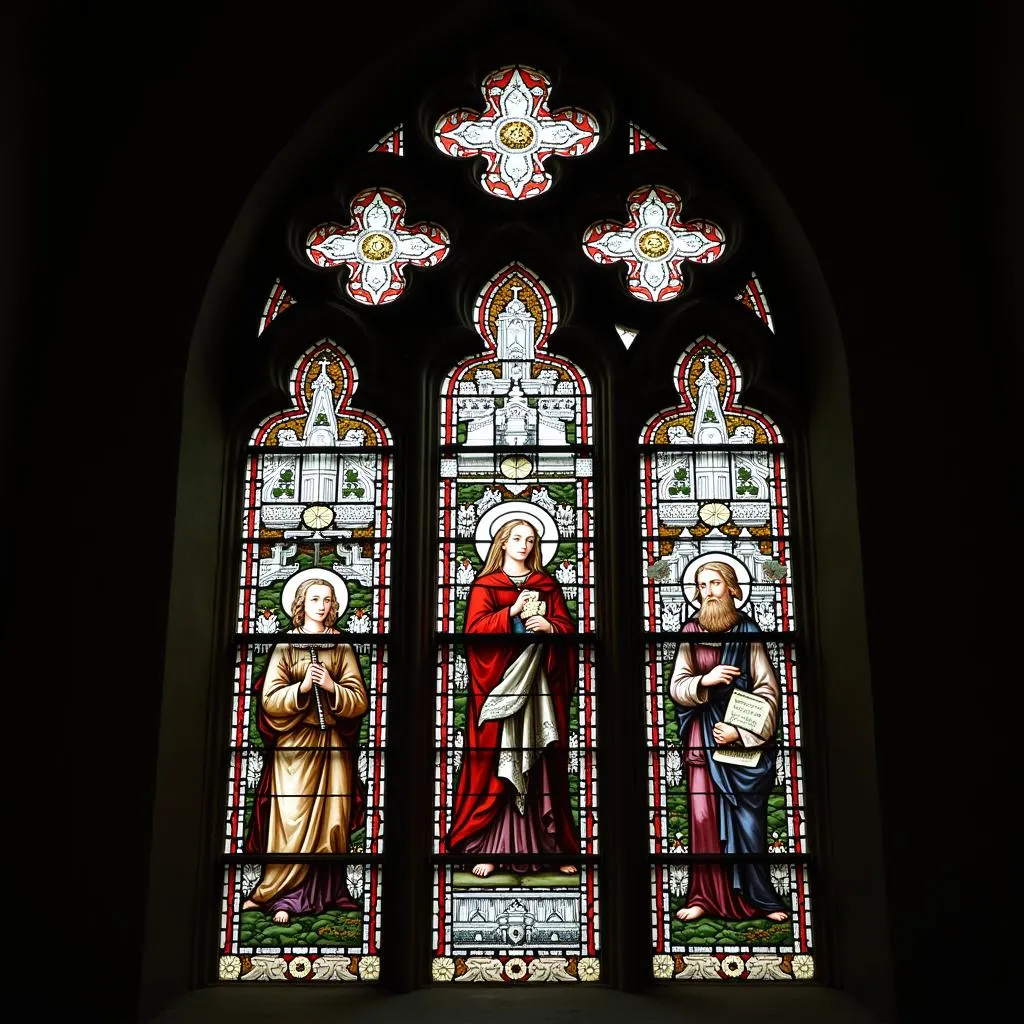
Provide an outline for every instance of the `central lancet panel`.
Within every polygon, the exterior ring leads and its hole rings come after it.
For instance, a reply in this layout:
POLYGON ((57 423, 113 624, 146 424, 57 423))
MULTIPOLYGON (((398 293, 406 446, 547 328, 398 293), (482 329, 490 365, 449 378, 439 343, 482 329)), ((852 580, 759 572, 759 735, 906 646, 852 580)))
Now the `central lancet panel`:
POLYGON ((592 398, 589 381, 581 368, 547 349, 559 312, 550 290, 526 267, 512 263, 492 277, 478 295, 473 319, 484 344, 483 353, 463 359, 445 378, 441 394, 435 751, 433 976, 436 981, 593 981, 599 979, 599 945, 595 739, 592 398))

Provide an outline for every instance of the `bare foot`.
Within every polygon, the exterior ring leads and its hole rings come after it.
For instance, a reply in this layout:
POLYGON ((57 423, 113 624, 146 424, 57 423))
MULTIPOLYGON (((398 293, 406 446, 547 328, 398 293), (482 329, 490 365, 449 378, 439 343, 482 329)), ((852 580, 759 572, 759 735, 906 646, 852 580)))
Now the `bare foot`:
POLYGON ((766 914, 767 918, 774 921, 783 921, 788 919, 788 914, 783 911, 776 911, 766 914))
POLYGON ((682 921, 688 921, 695 920, 703 916, 705 912, 704 909, 698 906, 680 908, 676 913, 676 918, 682 921))
POLYGON ((479 877, 486 877, 493 873, 496 866, 493 864, 481 863, 475 865, 472 869, 473 874, 479 877))
POLYGON ((259 909, 259 905, 250 899, 246 899, 243 903, 242 908, 244 910, 259 909))
POLYGON ((563 873, 569 874, 573 874, 577 873, 577 866, 570 864, 564 864, 559 867, 559 871, 563 873))
POLYGON ((280 910, 275 913, 273 919, 276 923, 285 924, 289 922, 289 915, 287 911, 283 910, 280 910))

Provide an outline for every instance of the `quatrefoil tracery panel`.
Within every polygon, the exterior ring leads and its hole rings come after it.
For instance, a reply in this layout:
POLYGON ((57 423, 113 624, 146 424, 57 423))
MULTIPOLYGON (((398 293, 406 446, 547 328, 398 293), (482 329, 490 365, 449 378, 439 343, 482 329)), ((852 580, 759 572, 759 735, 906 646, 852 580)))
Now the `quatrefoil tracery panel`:
POLYGON ((437 121, 434 131, 435 141, 441 151, 454 158, 486 157, 487 165, 480 181, 482 187, 492 195, 513 200, 533 198, 545 192, 552 186, 552 177, 544 168, 544 163, 550 156, 573 157, 588 153, 599 141, 600 130, 596 118, 584 110, 573 108, 550 111, 548 103, 552 83, 541 71, 521 65, 512 65, 493 72, 484 79, 481 89, 488 104, 484 112, 461 108, 448 112, 437 121))
POLYGON ((594 263, 605 264, 624 261, 628 269, 627 288, 633 296, 643 301, 664 302, 677 297, 685 289, 684 262, 709 263, 720 258, 725 250, 725 236, 721 228, 710 221, 701 219, 684 222, 680 217, 683 203, 679 194, 666 186, 650 185, 635 189, 628 198, 629 219, 624 223, 605 221, 592 224, 583 234, 583 251, 594 263))
POLYGON ((449 233, 440 225, 428 221, 405 226, 406 202, 397 192, 383 188, 371 188, 358 193, 350 204, 351 225, 347 227, 328 222, 318 225, 309 232, 306 242, 306 255, 318 267, 347 267, 349 272, 346 290, 353 299, 367 305, 382 305, 398 298, 406 287, 405 270, 409 265, 425 268, 435 266, 446 257, 450 249, 449 233))

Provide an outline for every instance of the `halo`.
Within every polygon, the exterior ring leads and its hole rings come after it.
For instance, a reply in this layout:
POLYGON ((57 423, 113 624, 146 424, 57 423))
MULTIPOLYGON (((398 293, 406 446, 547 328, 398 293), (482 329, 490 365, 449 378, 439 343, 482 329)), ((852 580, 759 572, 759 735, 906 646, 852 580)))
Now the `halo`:
POLYGON ((342 577, 330 570, 314 567, 296 573, 285 582, 281 594, 281 604, 284 614, 290 618, 292 603, 294 599, 296 590, 301 583, 311 578, 318 578, 326 580, 332 584, 338 603, 338 617, 346 610, 349 599, 347 587, 342 577))
POLYGON ((502 525, 510 519, 522 519, 532 523, 540 538, 541 564, 546 565, 554 558, 558 544, 558 531, 555 521, 545 509, 535 503, 520 501, 506 501, 493 506, 484 513, 478 521, 476 531, 476 547, 482 562, 486 561, 492 538, 502 525))
POLYGON ((692 597, 696 574, 705 563, 712 561, 719 561, 728 563, 735 569, 742 596, 736 601, 736 607, 740 608, 749 600, 750 590, 750 574, 748 568, 741 560, 730 554, 722 552, 711 552, 694 557, 684 568, 681 580, 686 601, 692 606, 697 606, 692 597))

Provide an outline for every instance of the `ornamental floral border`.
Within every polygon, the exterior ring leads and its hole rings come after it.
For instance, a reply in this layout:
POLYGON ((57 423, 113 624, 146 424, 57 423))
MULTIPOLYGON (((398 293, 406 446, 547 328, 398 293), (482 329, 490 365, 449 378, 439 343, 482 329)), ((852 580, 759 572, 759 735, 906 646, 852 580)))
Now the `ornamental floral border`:
POLYGON ((438 983, 461 982, 496 982, 506 984, 510 982, 597 982, 600 978, 600 958, 589 956, 518 956, 436 956, 432 963, 432 979, 438 983))
POLYGON ((689 954, 655 954, 652 959, 652 973, 655 980, 699 981, 744 980, 759 981, 807 981, 813 979, 815 972, 813 955, 805 953, 783 954, 725 952, 716 954, 709 953, 689 954))
POLYGON ((380 976, 380 958, 376 955, 342 955, 289 953, 285 954, 257 954, 221 955, 219 963, 219 980, 224 981, 286 982, 345 981, 378 981, 380 976))

